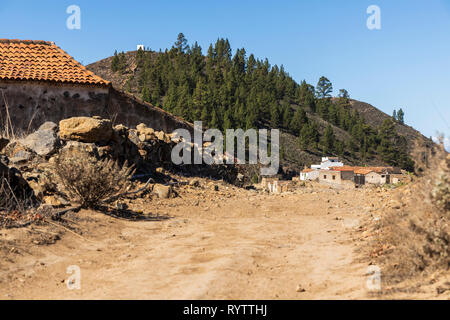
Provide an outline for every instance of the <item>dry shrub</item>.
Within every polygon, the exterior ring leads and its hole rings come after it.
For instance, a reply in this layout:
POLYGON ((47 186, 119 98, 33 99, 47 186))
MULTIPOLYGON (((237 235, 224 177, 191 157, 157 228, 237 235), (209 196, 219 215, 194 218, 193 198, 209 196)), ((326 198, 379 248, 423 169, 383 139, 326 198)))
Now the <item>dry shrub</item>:
POLYGON ((33 198, 29 193, 24 191, 21 193, 16 189, 11 186, 9 181, 4 177, 0 177, 0 228, 20 227, 26 225, 37 218, 35 215, 35 202, 33 198))
POLYGON ((423 174, 414 183, 400 190, 402 200, 406 206, 400 210, 392 210, 383 217, 381 221, 382 232, 380 239, 381 245, 386 245, 390 248, 380 260, 384 265, 385 280, 392 283, 401 281, 419 274, 425 274, 440 270, 450 270, 450 226, 449 221, 450 215, 449 208, 450 186, 449 182, 450 172, 450 157, 441 145, 440 147, 430 150, 420 149, 415 153, 421 156, 416 158, 423 174))
POLYGON ((85 155, 78 153, 76 157, 67 153, 63 153, 56 157, 54 167, 56 176, 58 180, 58 187, 72 202, 76 202, 85 208, 95 208, 112 199, 116 199, 126 192, 130 187, 130 180, 134 172, 133 167, 128 167, 126 162, 122 167, 116 162, 109 159, 99 160, 87 152, 85 155))

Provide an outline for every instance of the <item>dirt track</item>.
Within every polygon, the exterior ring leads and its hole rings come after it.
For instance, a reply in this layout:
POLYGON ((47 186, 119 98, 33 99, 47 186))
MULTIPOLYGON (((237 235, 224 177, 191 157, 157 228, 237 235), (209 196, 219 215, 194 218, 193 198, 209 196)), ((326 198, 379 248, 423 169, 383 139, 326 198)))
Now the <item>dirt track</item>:
POLYGON ((375 297, 366 289, 368 263, 358 253, 360 238, 359 221, 370 215, 369 199, 367 191, 339 191, 323 188, 317 191, 312 190, 299 194, 269 195, 248 191, 231 191, 237 194, 229 199, 224 198, 225 193, 215 197, 207 194, 197 200, 186 196, 161 202, 155 201, 148 204, 152 211, 171 218, 158 221, 135 221, 119 220, 102 214, 85 211, 80 212, 80 225, 88 231, 83 234, 87 241, 68 233, 54 245, 36 247, 14 255, 15 263, 5 265, 0 272, 0 299, 264 299, 365 299, 375 297), (81 290, 68 290, 65 282, 69 277, 66 270, 72 264, 81 268, 81 290))

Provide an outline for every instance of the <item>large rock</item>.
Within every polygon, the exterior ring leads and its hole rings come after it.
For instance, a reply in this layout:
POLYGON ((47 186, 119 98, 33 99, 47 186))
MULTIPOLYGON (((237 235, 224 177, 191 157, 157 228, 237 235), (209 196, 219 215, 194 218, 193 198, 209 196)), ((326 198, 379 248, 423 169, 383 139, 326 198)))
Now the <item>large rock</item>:
POLYGON ((60 138, 66 140, 71 140, 83 142, 88 143, 105 143, 111 140, 113 132, 112 128, 112 124, 110 120, 104 119, 93 118, 85 117, 75 117, 60 121, 59 125, 60 133, 60 138))
POLYGON ((47 125, 48 129, 41 129, 29 135, 21 141, 21 144, 27 148, 27 149, 31 150, 40 156, 44 157, 49 155, 55 152, 57 145, 57 139, 56 134, 54 130, 48 122, 47 125))
POLYGON ((26 181, 22 176, 20 171, 15 168, 10 168, 2 161, 0 161, 0 182, 3 182, 3 178, 8 182, 9 186, 13 191, 18 198, 27 197, 31 197, 34 191, 31 189, 26 181))
POLYGON ((10 143, 4 148, 3 153, 9 158, 9 162, 16 164, 24 163, 29 161, 33 159, 33 155, 32 153, 28 151, 26 147, 22 145, 22 143, 18 141, 15 141, 10 143))
POLYGON ((47 121, 39 127, 38 131, 45 130, 55 131, 54 132, 57 130, 58 126, 56 123, 49 121, 47 121))
POLYGON ((86 143, 75 141, 70 141, 61 149, 60 154, 63 154, 64 156, 76 158, 85 157, 87 153, 88 154, 95 157, 99 157, 98 148, 95 144, 91 143, 86 143))
POLYGON ((172 190, 171 186, 167 186, 158 184, 156 184, 153 189, 153 192, 161 199, 167 199, 171 196, 172 190))

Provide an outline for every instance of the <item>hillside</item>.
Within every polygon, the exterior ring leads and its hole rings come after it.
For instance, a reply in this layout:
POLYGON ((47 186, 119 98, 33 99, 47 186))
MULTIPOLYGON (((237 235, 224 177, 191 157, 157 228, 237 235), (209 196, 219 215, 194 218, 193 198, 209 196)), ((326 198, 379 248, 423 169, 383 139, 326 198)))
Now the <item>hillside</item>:
POLYGON ((228 40, 221 39, 208 48, 208 53, 205 57, 198 45, 173 48, 164 52, 144 51, 134 51, 116 54, 87 66, 89 70, 112 82, 115 87, 135 95, 189 121, 202 120, 206 126, 222 129, 260 127, 281 129, 281 153, 283 170, 297 172, 302 168, 318 161, 323 155, 335 155, 341 157, 346 163, 356 165, 393 165, 412 170, 413 163, 409 156, 418 138, 432 145, 430 140, 411 127, 401 123, 369 104, 351 99, 345 89, 340 97, 332 98, 328 92, 332 84, 323 76, 316 87, 306 83, 297 84, 282 67, 272 66, 265 60, 255 59, 252 54, 247 58, 244 49, 238 49, 233 58, 228 40))

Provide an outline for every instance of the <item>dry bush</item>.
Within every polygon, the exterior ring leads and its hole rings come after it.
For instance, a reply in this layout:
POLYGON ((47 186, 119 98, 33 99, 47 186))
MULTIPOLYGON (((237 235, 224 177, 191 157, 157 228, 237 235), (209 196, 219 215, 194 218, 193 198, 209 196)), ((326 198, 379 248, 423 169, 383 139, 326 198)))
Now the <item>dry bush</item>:
POLYGON ((93 156, 87 153, 84 155, 78 153, 76 157, 70 154, 62 153, 55 159, 54 169, 58 182, 58 186, 61 192, 65 193, 72 202, 76 202, 85 208, 93 208, 97 207, 111 199, 116 199, 126 192, 131 187, 130 180, 134 172, 133 168, 127 166, 126 162, 121 168, 118 163, 112 160, 99 160, 93 156))
POLYGON ((20 193, 17 189, 13 189, 7 179, 3 177, 0 177, 0 227, 18 227, 26 225, 30 222, 35 220, 36 218, 34 211, 36 204, 32 196, 27 192, 20 193))
POLYGON ((419 274, 427 274, 439 270, 450 270, 450 206, 449 202, 450 194, 450 157, 442 146, 431 150, 420 149, 416 154, 421 154, 416 159, 423 174, 411 185, 404 188, 400 196, 405 205, 404 209, 390 211, 382 218, 381 223, 382 232, 379 240, 382 245, 386 244, 390 248, 380 260, 384 265, 385 280, 392 283, 401 281, 419 274))

